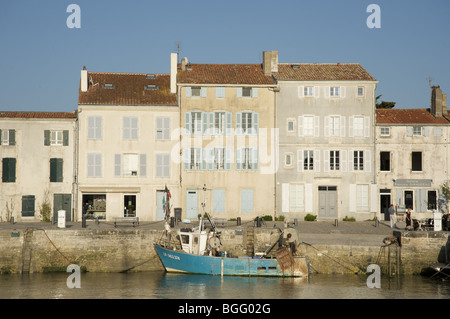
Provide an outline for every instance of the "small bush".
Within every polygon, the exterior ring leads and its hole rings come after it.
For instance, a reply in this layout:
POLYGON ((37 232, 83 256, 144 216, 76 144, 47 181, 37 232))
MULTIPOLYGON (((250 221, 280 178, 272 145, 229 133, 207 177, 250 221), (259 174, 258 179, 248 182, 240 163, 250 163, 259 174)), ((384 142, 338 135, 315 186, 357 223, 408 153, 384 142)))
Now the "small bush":
POLYGON ((285 216, 281 215, 280 216, 275 218, 275 221, 284 221, 285 220, 285 216))
POLYGON ((265 221, 272 221, 273 219, 271 215, 267 215, 260 217, 265 221))
POLYGON ((308 214, 304 217, 305 222, 306 221, 315 221, 317 216, 316 215, 308 214))
POLYGON ((347 221, 354 222, 356 221, 354 217, 349 217, 345 216, 343 219, 343 221, 347 221))

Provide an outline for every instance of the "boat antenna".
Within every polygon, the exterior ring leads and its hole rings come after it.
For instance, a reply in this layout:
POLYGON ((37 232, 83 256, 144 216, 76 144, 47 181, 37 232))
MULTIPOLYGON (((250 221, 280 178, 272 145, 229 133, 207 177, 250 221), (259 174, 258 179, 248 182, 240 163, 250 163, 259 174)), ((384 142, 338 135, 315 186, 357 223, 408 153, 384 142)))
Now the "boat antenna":
POLYGON ((205 195, 207 188, 206 189, 206 184, 204 184, 203 189, 203 201, 202 203, 203 217, 205 214, 210 223, 213 231, 217 228, 216 227, 211 217, 207 211, 206 213, 205 206, 206 206, 205 201, 205 195))

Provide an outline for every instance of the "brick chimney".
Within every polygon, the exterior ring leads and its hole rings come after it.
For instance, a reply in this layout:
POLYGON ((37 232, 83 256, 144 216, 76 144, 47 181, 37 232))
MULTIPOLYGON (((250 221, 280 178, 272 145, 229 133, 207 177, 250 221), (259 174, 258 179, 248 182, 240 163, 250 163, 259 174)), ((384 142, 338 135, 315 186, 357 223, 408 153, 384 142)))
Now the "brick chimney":
POLYGON ((272 72, 278 72, 278 51, 263 51, 263 71, 265 76, 271 76, 272 72))
POLYGON ((432 86, 431 95, 431 112, 433 116, 437 117, 441 117, 447 115, 447 94, 443 94, 442 91, 439 86, 432 86))

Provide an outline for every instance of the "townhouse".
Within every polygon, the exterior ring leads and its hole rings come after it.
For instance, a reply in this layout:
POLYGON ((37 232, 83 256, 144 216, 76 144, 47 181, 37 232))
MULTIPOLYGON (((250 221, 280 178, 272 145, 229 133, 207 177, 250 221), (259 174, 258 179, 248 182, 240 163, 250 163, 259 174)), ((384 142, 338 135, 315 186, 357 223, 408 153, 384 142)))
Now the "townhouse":
POLYGON ((27 221, 32 221, 51 218, 57 215, 58 210, 66 210, 66 221, 74 220, 73 194, 75 186, 76 137, 77 113, 73 112, 0 112, 0 155, 2 163, 1 170, 2 178, 0 186, 0 221, 27 221))
POLYGON ((217 218, 241 218, 247 220, 260 216, 274 214, 275 196, 274 192, 276 137, 273 133, 275 113, 274 109, 276 85, 270 73, 264 72, 264 64, 207 64, 189 63, 187 58, 183 58, 181 63, 177 63, 176 55, 173 54, 171 72, 177 74, 176 89, 180 111, 180 152, 181 202, 185 218, 196 218, 206 210, 217 218))
POLYGON ((89 218, 96 218, 110 220, 114 217, 137 216, 142 221, 164 220, 164 203, 166 186, 172 197, 171 207, 178 207, 179 191, 179 171, 177 162, 171 160, 172 152, 178 143, 179 136, 172 131, 179 126, 179 112, 177 104, 176 95, 170 92, 170 74, 101 73, 82 69, 81 74, 78 107, 79 126, 78 133, 78 164, 77 168, 78 184, 76 196, 77 200, 77 220, 81 220, 83 213, 89 218))
POLYGON ((398 213, 402 213, 409 207, 413 210, 413 219, 433 218, 432 212, 439 209, 446 210, 446 203, 442 195, 442 185, 449 180, 449 168, 448 164, 449 154, 449 120, 447 110, 446 96, 438 86, 432 86, 431 91, 431 108, 413 109, 376 109, 376 163, 377 181, 379 189, 379 210, 381 214, 380 218, 387 219, 387 210, 390 204, 394 204, 398 213))
MULTIPOLYGON (((272 73, 279 86, 277 97, 277 113, 276 122, 279 129, 279 167, 276 180, 277 206, 277 215, 284 215, 290 219, 302 218, 309 213, 320 219, 341 219, 347 216, 361 221, 374 217, 377 210, 377 189, 374 166, 375 91, 377 82, 361 65, 352 63, 324 63, 318 64, 296 63, 279 63, 276 71, 272 73)), ((272 55, 278 52, 268 52, 272 55)))

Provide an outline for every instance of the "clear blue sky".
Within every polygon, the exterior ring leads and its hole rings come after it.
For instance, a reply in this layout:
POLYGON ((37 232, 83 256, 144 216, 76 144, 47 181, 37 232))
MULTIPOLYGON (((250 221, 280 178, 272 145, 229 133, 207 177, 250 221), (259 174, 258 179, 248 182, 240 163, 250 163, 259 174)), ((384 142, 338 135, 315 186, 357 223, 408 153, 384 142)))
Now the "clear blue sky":
POLYGON ((264 0, 218 1, 170 1, 40 0, 0 0, 0 111, 73 111, 77 106, 80 71, 85 64, 90 71, 107 72, 169 73, 170 52, 175 52, 177 40, 183 45, 181 55, 196 63, 261 63, 263 50, 279 50, 279 62, 305 62, 309 63, 344 62, 360 63, 379 81, 376 94, 382 94, 382 100, 397 102, 397 108, 410 108, 429 107, 430 101, 429 77, 443 89, 444 93, 450 93, 450 0, 444 0, 367 0, 268 1, 264 0), (365 23, 370 14, 365 11, 371 2, 381 7, 381 29, 369 29, 365 23), (81 7, 81 29, 67 28, 67 6, 73 3, 81 7))

